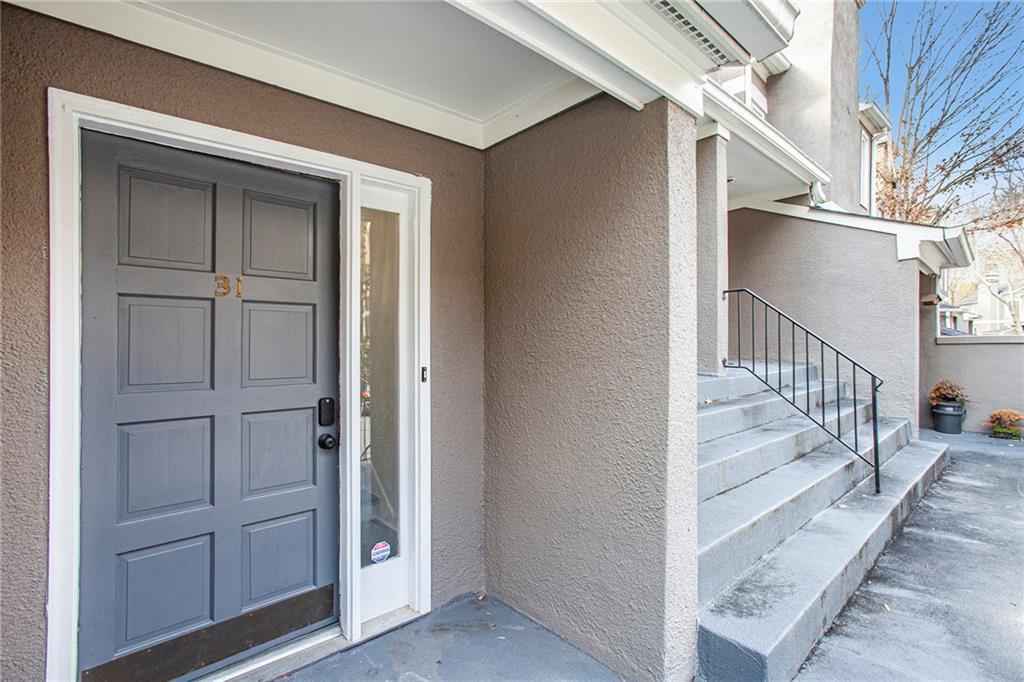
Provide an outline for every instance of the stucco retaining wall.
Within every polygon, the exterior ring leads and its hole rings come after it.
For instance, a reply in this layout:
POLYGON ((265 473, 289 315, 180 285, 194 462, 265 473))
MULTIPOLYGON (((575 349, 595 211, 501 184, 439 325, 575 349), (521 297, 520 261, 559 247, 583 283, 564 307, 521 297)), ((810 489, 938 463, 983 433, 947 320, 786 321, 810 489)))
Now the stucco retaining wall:
POLYGON ((930 390, 940 379, 948 379, 963 386, 969 397, 966 418, 962 427, 967 431, 988 432, 992 430, 984 424, 990 411, 1001 409, 1014 409, 1024 414, 1024 337, 937 337, 937 311, 933 305, 921 309, 921 373, 920 424, 932 428, 933 422, 928 396, 930 390))
POLYGON ((432 228, 432 482, 433 602, 438 605, 457 595, 483 589, 483 352, 483 213, 484 153, 423 133, 5 4, 2 8, 2 312, 2 486, 0 490, 3 565, 0 572, 2 643, 0 678, 10 680, 42 679, 44 666, 48 491, 48 259, 47 86, 55 87, 341 155, 429 177, 433 183, 432 228))
POLYGON ((910 419, 916 434, 918 418, 919 375, 918 270, 917 260, 897 261, 895 236, 744 209, 729 213, 730 287, 748 287, 882 378, 885 383, 880 391, 881 415, 910 419))
POLYGON ((692 678, 696 637, 696 436, 695 125, 693 118, 663 100, 636 112, 604 95, 487 150, 486 183, 486 391, 487 395, 486 566, 488 591, 601 658, 630 679, 692 678))

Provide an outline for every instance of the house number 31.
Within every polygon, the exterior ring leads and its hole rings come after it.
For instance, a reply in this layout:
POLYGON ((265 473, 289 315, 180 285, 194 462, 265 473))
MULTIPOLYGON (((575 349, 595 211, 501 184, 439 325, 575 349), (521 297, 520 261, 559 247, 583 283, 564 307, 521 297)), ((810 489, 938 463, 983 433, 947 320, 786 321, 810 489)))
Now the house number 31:
MULTIPOLYGON (((214 295, 220 297, 230 295, 232 289, 230 277, 223 275, 215 275, 215 288, 214 295)), ((235 277, 235 285, 236 297, 242 298, 243 294, 243 280, 241 276, 235 277)))

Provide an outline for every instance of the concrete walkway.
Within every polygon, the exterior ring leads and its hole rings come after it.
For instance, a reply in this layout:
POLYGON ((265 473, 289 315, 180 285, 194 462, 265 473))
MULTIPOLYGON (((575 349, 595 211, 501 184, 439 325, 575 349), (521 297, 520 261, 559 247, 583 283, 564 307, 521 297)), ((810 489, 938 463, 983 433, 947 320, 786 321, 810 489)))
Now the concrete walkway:
POLYGON ((947 680, 961 682, 980 680, 1024 680, 1024 442, 1000 441, 978 434, 950 436, 922 430, 921 440, 949 442, 951 463, 908 519, 903 531, 892 543, 795 678, 800 682, 825 681, 947 680))
POLYGON ((614 672, 567 641, 499 601, 488 599, 483 601, 463 600, 443 607, 409 625, 390 632, 368 642, 326 658, 285 677, 288 681, 303 682, 400 680, 406 681, 443 680, 459 681, 500 680, 540 681, 545 680, 602 682, 620 679, 614 672))

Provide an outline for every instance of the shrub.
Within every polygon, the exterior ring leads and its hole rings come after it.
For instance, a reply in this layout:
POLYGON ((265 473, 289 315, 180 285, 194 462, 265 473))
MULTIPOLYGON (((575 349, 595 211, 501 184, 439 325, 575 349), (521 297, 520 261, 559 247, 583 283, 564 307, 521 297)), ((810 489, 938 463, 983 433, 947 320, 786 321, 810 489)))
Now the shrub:
POLYGON ((1003 409, 992 411, 988 416, 988 420, 985 425, 995 428, 998 427, 1002 429, 1015 429, 1018 423, 1024 421, 1024 414, 1011 409, 1003 409))
POLYGON ((962 405, 968 401, 968 397, 963 387, 946 379, 942 379, 932 388, 929 394, 929 401, 932 406, 936 406, 942 402, 956 402, 962 405))

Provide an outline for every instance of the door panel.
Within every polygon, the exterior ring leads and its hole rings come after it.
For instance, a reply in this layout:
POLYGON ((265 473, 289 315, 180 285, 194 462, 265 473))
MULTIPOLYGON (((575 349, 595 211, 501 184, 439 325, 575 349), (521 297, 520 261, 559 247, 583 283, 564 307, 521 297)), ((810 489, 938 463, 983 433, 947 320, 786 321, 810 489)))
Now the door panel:
POLYGON ((337 620, 338 456, 316 446, 318 436, 338 427, 317 425, 315 407, 321 397, 338 397, 338 189, 335 183, 83 130, 83 328, 82 534, 79 663, 85 677, 142 676, 151 679, 186 674, 251 647, 337 620))

